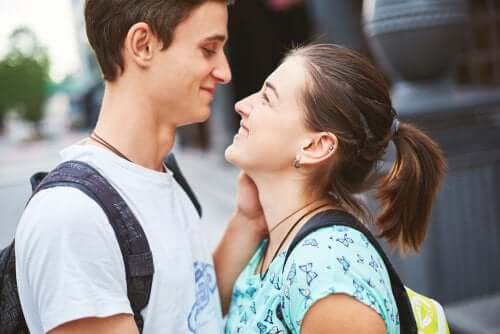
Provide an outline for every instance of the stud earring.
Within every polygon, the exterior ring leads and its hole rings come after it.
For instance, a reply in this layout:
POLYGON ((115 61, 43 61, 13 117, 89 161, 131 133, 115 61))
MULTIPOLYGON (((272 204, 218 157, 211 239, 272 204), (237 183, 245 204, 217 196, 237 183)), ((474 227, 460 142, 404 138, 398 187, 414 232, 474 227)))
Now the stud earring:
POLYGON ((330 145, 328 149, 330 152, 334 150, 335 147, 332 145, 331 146, 330 145))
POLYGON ((293 168, 299 169, 301 166, 300 159, 300 155, 297 155, 294 160, 293 166, 295 167, 293 168))

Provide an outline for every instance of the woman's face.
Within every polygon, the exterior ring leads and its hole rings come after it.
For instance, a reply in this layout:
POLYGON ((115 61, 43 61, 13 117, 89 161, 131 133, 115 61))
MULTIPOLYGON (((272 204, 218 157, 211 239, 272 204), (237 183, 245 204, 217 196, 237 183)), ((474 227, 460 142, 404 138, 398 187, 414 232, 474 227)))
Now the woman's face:
POLYGON ((227 149, 225 155, 229 162, 248 172, 256 171, 263 172, 271 172, 282 171, 293 167, 293 162, 296 156, 307 141, 307 136, 310 132, 306 129, 304 119, 304 108, 301 103, 302 91, 306 81, 306 73, 303 61, 300 57, 296 56, 288 59, 281 65, 268 77, 260 91, 253 94, 236 103, 235 110, 241 117, 240 128, 232 143, 227 149))

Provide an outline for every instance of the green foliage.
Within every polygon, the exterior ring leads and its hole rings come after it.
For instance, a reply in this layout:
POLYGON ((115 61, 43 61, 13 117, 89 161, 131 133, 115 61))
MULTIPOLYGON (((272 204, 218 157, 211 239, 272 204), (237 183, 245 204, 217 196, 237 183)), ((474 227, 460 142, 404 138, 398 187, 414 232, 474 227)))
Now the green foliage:
POLYGON ((28 28, 18 28, 10 35, 10 48, 8 53, 4 59, 0 61, 0 118, 5 115, 6 111, 11 109, 18 113, 25 120, 31 123, 37 128, 43 117, 43 107, 48 95, 50 83, 49 72, 49 62, 46 50, 40 46, 36 36, 28 28))

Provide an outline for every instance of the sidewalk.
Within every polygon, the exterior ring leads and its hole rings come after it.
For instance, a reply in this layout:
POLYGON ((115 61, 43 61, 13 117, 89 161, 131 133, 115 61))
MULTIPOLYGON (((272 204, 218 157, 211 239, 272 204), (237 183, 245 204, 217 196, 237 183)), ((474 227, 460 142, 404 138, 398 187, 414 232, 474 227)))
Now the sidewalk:
MULTIPOLYGON (((83 132, 69 132, 61 135, 35 142, 28 142, 14 143, 0 137, 0 211, 2 215, 0 222, 0 248, 4 247, 13 237, 16 226, 31 191, 29 183, 29 178, 34 172, 51 170, 59 161, 59 150, 76 142, 88 135, 83 132)), ((203 207, 203 232, 206 237, 208 246, 213 249, 220 238, 234 206, 238 170, 226 163, 221 155, 213 152, 202 152, 195 150, 175 150, 176 157, 181 168, 203 207)))

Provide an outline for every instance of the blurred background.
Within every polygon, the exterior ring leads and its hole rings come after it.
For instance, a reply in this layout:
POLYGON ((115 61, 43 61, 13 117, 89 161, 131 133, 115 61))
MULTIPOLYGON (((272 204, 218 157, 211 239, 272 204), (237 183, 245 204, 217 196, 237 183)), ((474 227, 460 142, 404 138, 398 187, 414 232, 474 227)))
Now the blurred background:
MULTIPOLYGON (((434 210, 429 236, 420 254, 401 258, 397 253, 388 252, 406 284, 415 290, 433 297, 444 304, 453 333, 500 333, 500 161, 500 0, 237 0, 230 10, 228 54, 233 72, 233 83, 217 90, 212 117, 207 123, 180 128, 174 150, 181 166, 204 207, 204 225, 210 246, 214 248, 233 209, 237 171, 223 160, 223 152, 237 131, 239 120, 233 109, 234 102, 259 89, 266 76, 275 68, 286 50, 311 41, 332 42, 350 47, 367 56, 384 72, 391 85, 394 105, 403 120, 416 123, 441 144, 449 163, 449 172, 434 210)), ((98 116, 103 85, 97 63, 86 39, 82 11, 83 0, 17 1, 0 0, 0 249, 13 239, 16 226, 30 193, 29 178, 34 172, 52 169, 58 162, 60 150, 86 136, 95 124, 98 116)), ((377 209, 369 193, 367 199, 377 209)))

